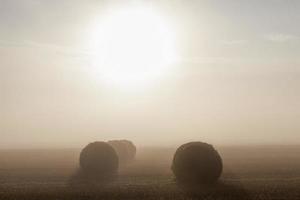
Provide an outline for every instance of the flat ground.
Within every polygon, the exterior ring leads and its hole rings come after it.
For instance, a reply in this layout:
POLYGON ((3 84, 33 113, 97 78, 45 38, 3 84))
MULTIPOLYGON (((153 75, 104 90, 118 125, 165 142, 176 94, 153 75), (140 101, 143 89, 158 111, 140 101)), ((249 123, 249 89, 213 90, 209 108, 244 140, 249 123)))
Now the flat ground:
POLYGON ((174 148, 154 147, 148 147, 140 148, 135 161, 129 165, 121 167, 118 177, 114 180, 106 183, 84 182, 76 180, 76 176, 78 165, 79 149, 31 150, 0 150, 0 199, 41 199, 45 200, 50 199, 168 199, 300 199, 300 146, 228 146, 226 147, 217 147, 223 159, 224 167, 224 171, 220 181, 217 185, 209 187, 185 188, 177 185, 170 170, 171 161, 175 150, 174 148))

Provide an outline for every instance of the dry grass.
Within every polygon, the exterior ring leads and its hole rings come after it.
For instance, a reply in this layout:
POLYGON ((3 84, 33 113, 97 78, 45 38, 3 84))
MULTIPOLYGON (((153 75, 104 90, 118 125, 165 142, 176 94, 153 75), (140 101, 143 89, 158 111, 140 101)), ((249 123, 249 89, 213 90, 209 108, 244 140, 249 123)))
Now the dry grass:
POLYGON ((74 179, 78 166, 79 149, 49 150, 5 150, 0 151, 0 199, 103 199, 224 199, 300 199, 300 147, 296 146, 285 147, 273 146, 266 147, 219 147, 218 150, 223 158, 225 170, 219 184, 212 187, 199 186, 195 188, 187 188, 179 186, 175 183, 174 178, 170 170, 171 160, 175 149, 169 148, 145 148, 139 149, 136 161, 129 165, 120 169, 119 176, 113 181, 105 183, 100 183, 88 181, 83 181, 74 179))

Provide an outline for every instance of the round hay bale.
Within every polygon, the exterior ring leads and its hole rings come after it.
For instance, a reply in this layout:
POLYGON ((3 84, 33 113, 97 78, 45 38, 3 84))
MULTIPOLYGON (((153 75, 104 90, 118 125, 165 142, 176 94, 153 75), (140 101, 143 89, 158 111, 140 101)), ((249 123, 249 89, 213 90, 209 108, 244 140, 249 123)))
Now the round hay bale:
POLYGON ((85 173, 89 173, 102 176, 108 176, 112 175, 116 173, 118 169, 118 158, 117 154, 113 148, 108 144, 104 142, 94 142, 89 144, 81 151, 80 158, 80 164, 81 168, 85 173))
POLYGON ((120 142, 124 144, 127 148, 128 159, 130 160, 134 160, 134 159, 136 155, 136 151, 137 151, 136 147, 133 143, 132 141, 126 140, 121 140, 120 142))
POLYGON ((108 141, 108 144, 111 145, 111 146, 116 152, 118 156, 120 162, 123 163, 127 161, 128 159, 128 154, 127 150, 128 152, 126 145, 125 145, 118 140, 111 140, 113 141, 108 141))
POLYGON ((135 158, 136 152, 136 148, 134 144, 131 141, 127 140, 110 140, 112 141, 108 141, 108 145, 109 143, 115 150, 116 151, 120 161, 124 163, 131 161, 135 158))
POLYGON ((173 159, 172 170, 178 182, 182 183, 201 184, 208 184, 215 183, 221 175, 223 166, 221 157, 212 145, 206 143, 200 142, 191 142, 183 145, 179 147, 176 151, 173 159))

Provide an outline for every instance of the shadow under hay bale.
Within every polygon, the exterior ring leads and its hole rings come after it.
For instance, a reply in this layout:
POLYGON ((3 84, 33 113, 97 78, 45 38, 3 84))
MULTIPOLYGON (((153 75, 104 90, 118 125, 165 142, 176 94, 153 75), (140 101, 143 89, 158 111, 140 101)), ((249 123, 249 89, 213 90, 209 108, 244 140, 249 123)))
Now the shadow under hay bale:
POLYGON ((79 161, 80 163, 80 167, 81 167, 79 175, 84 178, 87 179, 91 179, 91 178, 100 180, 103 179, 103 180, 113 176, 117 173, 118 167, 118 157, 114 149, 108 144, 104 142, 95 142, 88 144, 81 152, 79 161))
POLYGON ((109 143, 108 144, 112 146, 116 152, 119 158, 120 163, 122 164, 130 162, 134 160, 136 153, 136 148, 132 141, 126 140, 111 140, 107 142, 109 143))
POLYGON ((106 176, 102 175, 87 173, 81 169, 78 169, 70 178, 68 182, 68 185, 72 187, 87 187, 91 188, 96 187, 94 188, 106 186, 111 183, 117 179, 117 174, 113 175, 111 174, 106 176))
POLYGON ((229 200, 251 199, 251 197, 247 192, 242 185, 238 183, 233 184, 225 183, 220 181, 214 184, 208 184, 210 185, 205 184, 186 185, 185 184, 181 185, 179 183, 179 186, 184 192, 186 196, 192 199, 231 199, 229 200))
POLYGON ((175 153, 173 160, 172 166, 172 170, 178 183, 190 185, 197 184, 211 184, 216 183, 221 174, 223 166, 221 157, 218 153, 213 147, 212 145, 206 143, 200 142, 191 142, 183 145, 178 148, 175 153))

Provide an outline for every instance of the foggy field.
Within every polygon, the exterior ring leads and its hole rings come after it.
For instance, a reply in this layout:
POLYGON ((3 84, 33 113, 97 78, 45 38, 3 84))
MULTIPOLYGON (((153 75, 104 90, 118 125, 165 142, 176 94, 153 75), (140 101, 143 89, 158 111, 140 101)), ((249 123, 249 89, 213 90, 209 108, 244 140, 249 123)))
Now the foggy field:
POLYGON ((196 0, 192 1, 174 0, 89 0, 0 0, 0 200, 90 200, 94 199, 121 200, 186 200, 190 199, 283 200, 300 200, 300 0, 196 0))
POLYGON ((196 193, 177 186, 170 170, 171 162, 175 148, 153 147, 148 147, 138 148, 138 153, 135 161, 129 165, 121 167, 118 178, 108 183, 103 184, 91 182, 84 182, 76 179, 76 172, 78 168, 78 157, 81 149, 23 150, 1 150, 0 155, 0 199, 193 199, 197 198, 212 199, 300 199, 300 146, 250 146, 248 147, 228 146, 226 147, 217 147, 223 159, 224 165, 224 171, 220 182, 217 186, 209 188, 198 188, 196 193))

